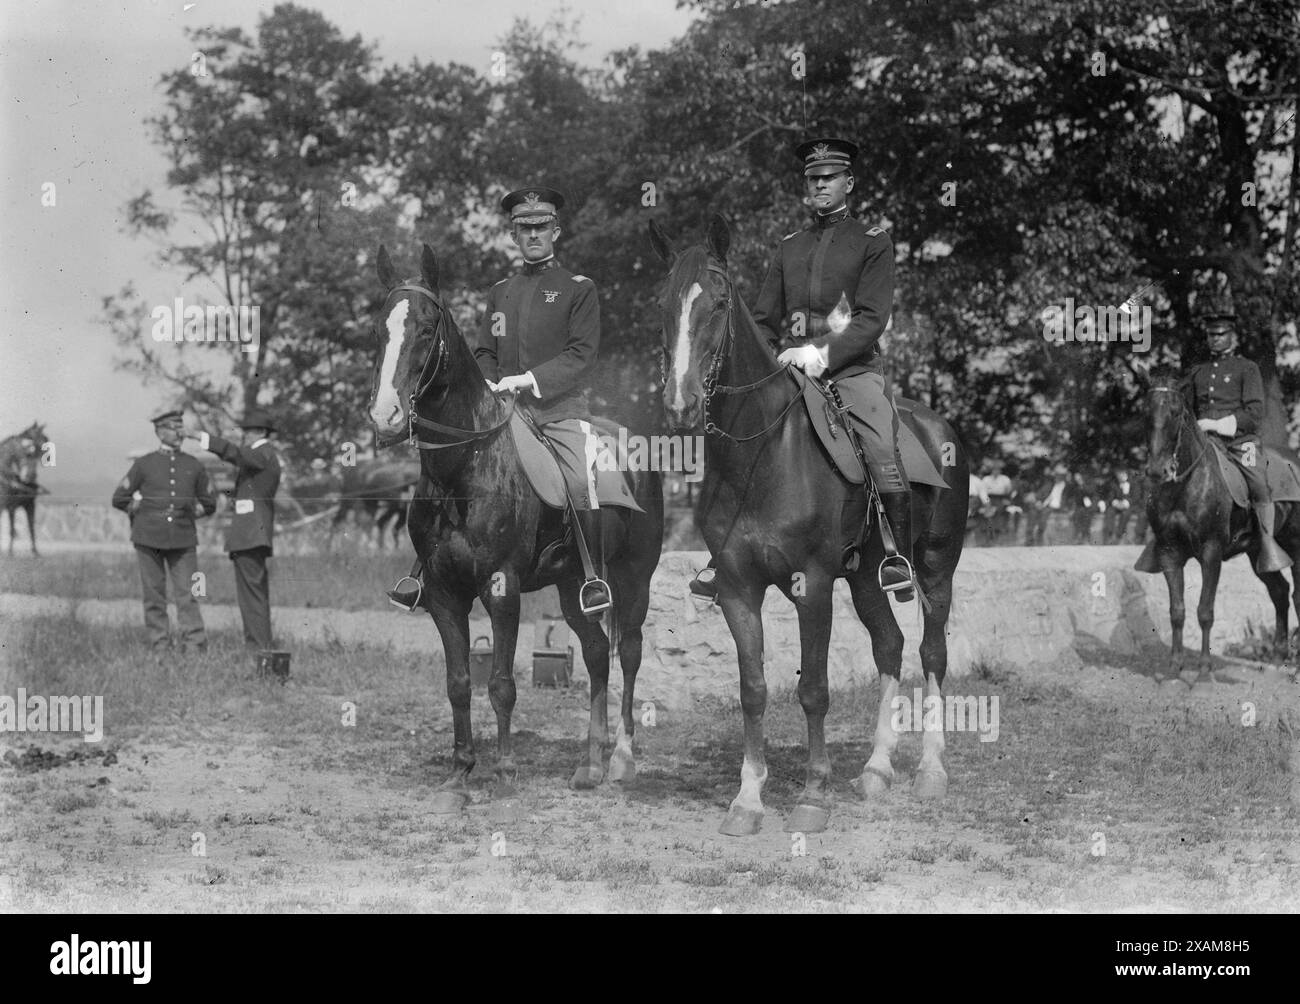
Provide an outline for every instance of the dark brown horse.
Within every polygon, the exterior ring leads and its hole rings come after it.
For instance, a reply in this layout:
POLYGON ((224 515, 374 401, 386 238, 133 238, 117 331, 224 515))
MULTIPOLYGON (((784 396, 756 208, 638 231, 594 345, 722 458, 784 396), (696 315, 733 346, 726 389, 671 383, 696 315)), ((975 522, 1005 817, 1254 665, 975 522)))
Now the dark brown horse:
MULTIPOLYGON (((439 787, 433 811, 458 812, 468 800, 467 778, 476 761, 470 718, 469 613, 475 596, 482 601, 493 627, 493 667, 488 689, 498 726, 497 797, 510 797, 516 773, 509 728, 517 694, 513 671, 522 593, 557 585, 564 619, 579 638, 592 686, 587 754, 570 781, 576 787, 593 787, 605 777, 604 752, 608 742, 607 687, 611 642, 600 624, 581 615, 578 594, 584 577, 573 547, 558 546, 565 534, 561 511, 544 506, 526 478, 507 427, 514 404, 492 394, 439 292, 436 258, 428 245, 423 246, 420 279, 400 282, 384 247, 379 249, 378 274, 387 294, 376 328, 378 362, 368 411, 381 447, 406 440, 414 430, 421 449, 422 477, 410 511, 409 533, 424 568, 425 600, 444 644, 448 696, 453 709, 454 743, 451 774, 439 787)), ((643 512, 612 506, 602 508, 607 579, 613 594, 612 622, 624 679, 622 713, 609 766, 610 780, 629 780, 635 773, 633 751, 635 679, 642 659, 642 626, 648 610, 650 581, 658 562, 663 537, 663 499, 658 473, 634 473, 633 493, 643 512)))
MULTIPOLYGON (((726 275, 729 227, 716 215, 708 228, 707 247, 695 246, 677 255, 656 223, 650 226, 654 249, 671 266, 662 303, 666 375, 664 392, 667 421, 677 429, 706 425, 705 472, 695 518, 718 567, 719 601, 737 647, 744 726, 744 754, 740 789, 720 830, 728 835, 757 833, 763 815, 761 790, 766 778, 763 721, 767 698, 761 606, 768 586, 776 585, 797 607, 802 649, 798 696, 806 715, 809 751, 805 784, 785 829, 810 833, 824 829, 829 816, 831 767, 823 726, 829 703, 827 669, 834 581, 846 577, 857 615, 868 630, 882 683, 874 749, 854 787, 866 798, 883 792, 893 781, 892 756, 899 740, 892 721, 901 668, 903 635, 876 576, 884 552, 877 533, 865 547, 857 570, 849 573, 843 566, 841 521, 845 506, 863 493, 833 469, 817 439, 793 379, 782 368, 726 275)), ((951 488, 913 487, 914 564, 927 604, 921 650, 927 699, 940 698, 947 666, 946 627, 951 601, 952 578, 962 550, 969 485, 968 462, 956 432, 940 416, 915 404, 907 420, 951 488)), ((942 731, 925 731, 915 787, 918 797, 939 798, 946 792, 942 731)))
POLYGON ((47 442, 43 426, 35 422, 25 430, 0 442, 0 506, 8 515, 10 531, 9 553, 12 557, 16 537, 15 516, 17 510, 25 511, 29 532, 32 554, 39 557, 36 541, 34 517, 36 498, 48 491, 36 482, 40 461, 47 442))
POLYGON ((336 531, 354 510, 359 522, 362 514, 374 528, 377 547, 383 549, 385 533, 391 531, 394 547, 406 524, 408 507, 414 487, 419 477, 418 463, 375 458, 343 469, 338 508, 330 524, 329 539, 331 545, 336 531))
MULTIPOLYGON (((1220 448, 1201 430, 1172 373, 1155 372, 1149 393, 1147 517, 1154 536, 1135 566, 1140 571, 1164 573, 1169 592, 1172 660, 1179 664, 1183 655, 1182 635, 1185 618, 1183 565, 1192 557, 1201 565, 1203 580, 1196 614, 1201 628, 1200 671, 1211 670, 1210 641, 1221 562, 1246 552, 1253 567, 1259 551, 1258 527, 1251 511, 1234 505, 1214 452, 1220 448)), ((1288 636, 1288 582, 1281 572, 1256 573, 1267 589, 1276 614, 1274 646, 1280 655, 1286 653, 1288 636)), ((1292 502, 1276 503, 1274 539, 1296 564, 1300 568, 1300 507, 1292 502)), ((1300 462, 1292 451, 1275 451, 1283 456, 1300 462)), ((1295 592, 1295 605, 1300 619, 1300 591, 1295 592)))

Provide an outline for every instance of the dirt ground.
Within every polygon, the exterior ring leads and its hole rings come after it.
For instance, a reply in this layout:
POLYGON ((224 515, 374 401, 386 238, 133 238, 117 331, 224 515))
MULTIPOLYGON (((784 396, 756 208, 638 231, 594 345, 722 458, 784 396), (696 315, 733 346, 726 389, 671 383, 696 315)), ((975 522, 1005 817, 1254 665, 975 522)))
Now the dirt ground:
POLYGON ((642 710, 636 741, 639 776, 631 783, 575 792, 566 783, 582 757, 587 715, 585 679, 567 691, 520 686, 514 725, 522 785, 513 819, 489 795, 496 722, 485 694, 475 691, 473 711, 479 757, 471 806, 456 817, 431 813, 433 788, 450 764, 450 721, 439 654, 416 658, 384 647, 388 616, 376 613, 374 647, 324 646, 295 653, 294 677, 284 686, 251 678, 233 637, 215 637, 213 651, 189 668, 150 663, 128 630, 80 624, 61 613, 56 621, 10 617, 0 625, 10 678, 0 692, 81 693, 97 686, 126 710, 100 745, 50 733, 0 734, 0 909, 8 911, 688 911, 1293 911, 1300 907, 1300 817, 1290 792, 1288 705, 1300 690, 1289 671, 1244 663, 1221 666, 1217 683, 1157 679, 1154 660, 1085 650, 1083 669, 1024 672, 988 667, 949 691, 1000 697, 1001 732, 994 743, 965 732, 948 735, 949 796, 941 804, 916 801, 908 787, 919 756, 919 735, 905 735, 894 763, 900 781, 880 800, 864 804, 849 786, 869 754, 879 687, 834 695, 828 727, 837 799, 827 832, 802 836, 782 832, 803 770, 803 715, 792 692, 774 692, 769 702, 767 816, 757 837, 725 838, 716 831, 739 780, 741 720, 737 701, 704 702, 689 713, 642 710), (1242 726, 1243 701, 1255 708, 1256 723, 1242 726))

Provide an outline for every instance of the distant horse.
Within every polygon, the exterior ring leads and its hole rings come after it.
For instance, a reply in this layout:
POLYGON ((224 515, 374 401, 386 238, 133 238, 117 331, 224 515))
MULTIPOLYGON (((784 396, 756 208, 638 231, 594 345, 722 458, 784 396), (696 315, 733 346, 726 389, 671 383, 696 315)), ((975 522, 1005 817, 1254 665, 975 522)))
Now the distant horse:
MULTIPOLYGON (((1196 614, 1201 628, 1200 670, 1211 669, 1210 640, 1221 563, 1243 552, 1248 554, 1253 568, 1260 546, 1257 524, 1250 509, 1235 507, 1214 452, 1219 449, 1199 426, 1171 373, 1155 373, 1149 394, 1147 518, 1154 536, 1134 566, 1141 572, 1163 572, 1170 595, 1171 659, 1181 661, 1183 652, 1182 635, 1185 618, 1183 565, 1192 557, 1200 563, 1203 580, 1196 614)), ((1293 502, 1275 503, 1275 541, 1294 561, 1293 579, 1300 583, 1300 506, 1293 502)), ((1274 648, 1280 654, 1286 653, 1288 636, 1288 582, 1281 572, 1256 573, 1268 591, 1275 610, 1274 648)), ((1300 463, 1293 451, 1267 448, 1284 459, 1300 463)), ((1295 591, 1295 606, 1300 619, 1300 590, 1295 591)))
MULTIPOLYGON (((522 469, 508 427, 515 405, 493 395, 439 291, 437 263, 432 249, 423 246, 420 279, 401 282, 384 247, 378 251, 378 275, 387 293, 376 327, 378 357, 368 411, 380 446, 406 441, 412 429, 420 439, 422 478, 410 511, 409 533, 425 571, 425 604, 437 626, 445 652, 447 691, 453 712, 454 744, 451 775, 437 789, 434 812, 458 812, 468 800, 467 778, 476 761, 470 716, 469 613, 475 596, 482 601, 493 627, 493 664, 488 693, 498 720, 497 797, 509 797, 517 773, 509 731, 516 695, 513 671, 522 593, 557 584, 564 619, 579 638, 592 685, 587 754, 570 781, 574 787, 592 787, 605 777, 603 757, 607 738, 607 683, 611 643, 601 625, 582 616, 578 596, 584 578, 573 547, 556 546, 565 538, 562 512, 542 504, 522 469)), ((650 581, 658 562, 663 537, 663 500, 659 475, 653 471, 631 474, 632 491, 643 512, 615 506, 602 506, 604 552, 613 602, 611 618, 624 678, 621 718, 607 776, 613 781, 628 780, 635 774, 633 751, 635 679, 642 659, 642 626, 648 610, 650 581)))
MULTIPOLYGON (((744 726, 744 753, 740 789, 720 830, 727 835, 757 833, 763 815, 761 790, 766 778, 763 721, 767 698, 761 606, 768 586, 775 585, 797 606, 802 650, 798 695, 808 723, 808 762, 804 786, 786 829, 812 833, 824 829, 829 818, 831 766, 823 727, 830 700, 827 673, 834 581, 847 578, 857 615, 868 630, 882 683, 874 750, 854 787, 866 798, 882 793, 894 780, 891 758, 899 740, 893 721, 904 638, 876 575, 884 553, 878 533, 865 545, 857 571, 845 571, 840 529, 845 503, 864 493, 832 468, 813 429, 795 382, 778 362, 726 273, 730 233, 724 218, 715 215, 708 229, 707 244, 676 253, 657 223, 650 223, 651 243, 670 269, 662 301, 665 367, 664 405, 669 424, 676 428, 706 427, 705 465, 696 519, 716 563, 720 605, 737 647, 744 726)), ((962 549, 969 487, 968 462, 956 430, 928 408, 910 402, 902 415, 952 487, 913 486, 914 564, 926 605, 921 650, 927 700, 940 699, 947 666, 946 627, 951 601, 952 579, 962 549)), ((942 731, 924 731, 915 789, 920 798, 941 798, 946 791, 942 731)))
POLYGON ((34 518, 36 498, 48 491, 36 483, 39 461, 47 442, 43 426, 35 422, 25 430, 0 442, 0 506, 8 515, 10 531, 9 553, 12 557, 16 537, 15 512, 20 509, 26 513, 32 554, 39 557, 36 541, 34 518))
POLYGON ((354 510, 359 514, 364 514, 375 530, 377 547, 383 548, 385 534, 390 523, 393 547, 397 545, 400 532, 406 526, 407 510, 419 473, 418 463, 371 459, 343 469, 341 490, 337 510, 331 522, 329 537, 331 543, 337 530, 354 510))

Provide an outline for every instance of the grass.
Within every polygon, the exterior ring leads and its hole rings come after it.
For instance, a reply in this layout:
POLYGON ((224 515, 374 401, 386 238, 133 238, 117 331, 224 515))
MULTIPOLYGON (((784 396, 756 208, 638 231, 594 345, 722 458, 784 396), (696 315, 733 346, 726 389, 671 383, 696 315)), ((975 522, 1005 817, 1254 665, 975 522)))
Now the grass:
MULTIPOLYGON (((483 694, 471 705, 479 756, 470 808, 457 817, 430 815, 431 791, 449 768, 451 731, 439 657, 322 643, 295 650, 294 677, 284 686, 255 679, 238 637, 215 633, 207 654, 167 664, 152 662, 135 629, 95 627, 67 615, 18 621, 5 640, 2 692, 103 694, 107 748, 118 748, 120 764, 77 763, 27 775, 0 767, 0 835, 19 908, 87 909, 74 887, 98 908, 185 909, 373 909, 844 910, 917 908, 1092 909, 1174 900, 1193 909, 1217 909, 1234 898, 1275 909, 1280 890, 1294 890, 1296 810, 1288 803, 1287 741, 1277 728, 1245 728, 1232 716, 1188 712, 1156 718, 1083 697, 1063 681, 1022 676, 988 658, 980 672, 948 684, 948 695, 999 696, 1001 725, 996 743, 963 732, 946 736, 950 797, 940 805, 917 802, 906 789, 919 759, 919 737, 905 734, 895 757, 896 788, 878 802, 862 806, 849 786, 869 754, 881 689, 875 684, 834 692, 826 729, 834 768, 832 829, 809 837, 799 857, 780 825, 802 786, 806 739, 803 713, 790 690, 773 689, 767 711, 768 815, 758 837, 725 841, 715 831, 738 784, 742 726, 736 700, 704 700, 637 731, 638 782, 574 794, 565 783, 584 752, 585 687, 562 692, 521 687, 514 731, 524 813, 508 825, 491 820, 485 784, 495 759, 493 714, 483 694), (356 726, 342 726, 338 709, 344 699, 358 705, 356 726), (190 854, 194 830, 206 834, 207 860, 190 854), (497 832, 505 837, 502 857, 492 854, 497 832)), ((33 738, 5 736, 0 745, 23 745, 33 738)))

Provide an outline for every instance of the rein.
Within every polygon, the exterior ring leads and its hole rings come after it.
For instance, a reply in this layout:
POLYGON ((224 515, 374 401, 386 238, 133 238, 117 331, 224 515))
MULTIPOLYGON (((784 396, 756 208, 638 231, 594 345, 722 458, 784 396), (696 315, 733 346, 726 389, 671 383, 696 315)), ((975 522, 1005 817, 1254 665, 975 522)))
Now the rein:
POLYGON ((445 331, 446 313, 435 292, 420 283, 406 282, 389 290, 388 297, 403 291, 421 294, 429 299, 438 310, 438 320, 434 340, 421 367, 419 378, 409 398, 407 443, 421 450, 447 449, 469 445, 492 436, 507 426, 515 413, 516 401, 512 400, 502 421, 486 429, 465 429, 433 421, 417 414, 416 405, 430 389, 446 358, 447 353, 445 331), (418 437, 417 427, 439 436, 465 437, 446 442, 432 442, 418 437))
MULTIPOLYGON (((1180 408, 1179 415, 1179 425, 1169 462, 1165 465, 1168 473, 1161 484, 1178 483, 1187 479, 1204 458, 1209 448, 1208 438, 1202 446, 1201 451, 1182 474, 1178 474, 1178 454, 1181 447, 1183 432, 1189 427, 1185 408, 1180 408)), ((1152 387, 1152 393, 1160 392, 1179 393, 1177 389, 1165 386, 1152 387)))
POLYGON ((722 366, 729 357, 734 343, 734 333, 732 321, 732 287, 725 268, 711 260, 707 266, 709 270, 722 276, 727 287, 726 312, 726 321, 722 338, 712 354, 709 368, 703 380, 705 399, 705 434, 716 434, 734 443, 750 442, 767 434, 782 424, 802 395, 797 389, 790 401, 773 422, 755 434, 748 436, 737 436, 721 428, 709 417, 714 395, 744 393, 758 388, 786 372, 784 368, 779 368, 756 381, 743 385, 720 385, 718 381, 722 366))

